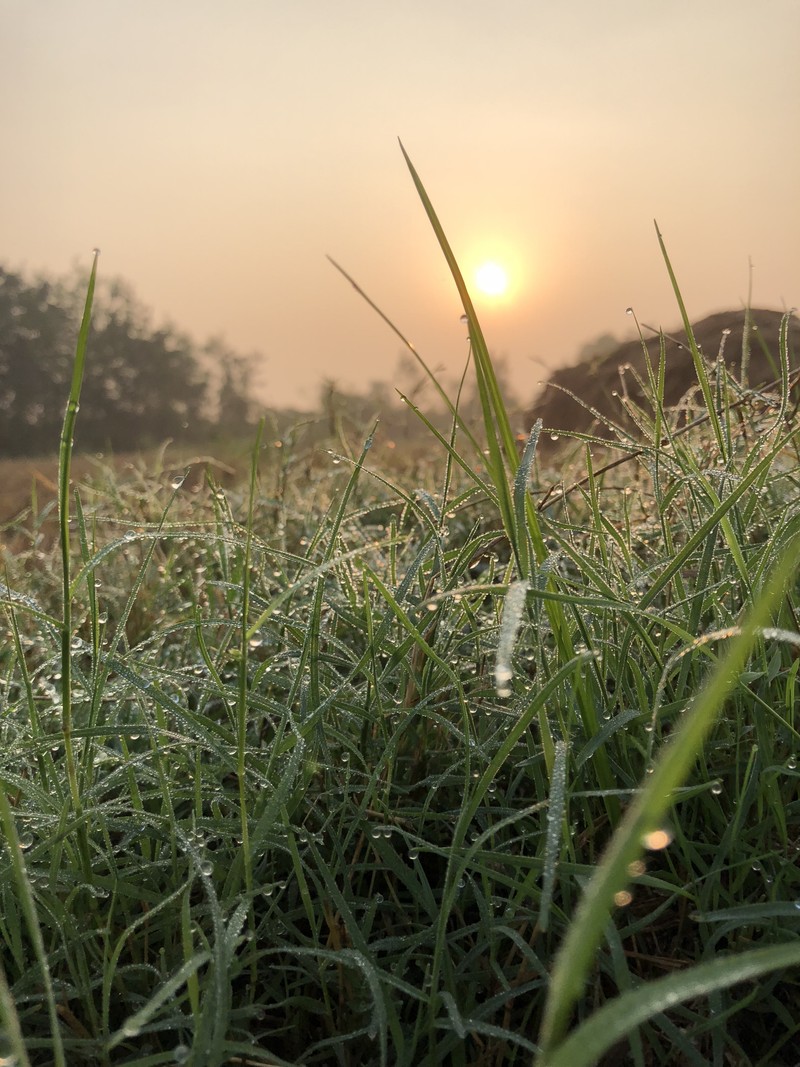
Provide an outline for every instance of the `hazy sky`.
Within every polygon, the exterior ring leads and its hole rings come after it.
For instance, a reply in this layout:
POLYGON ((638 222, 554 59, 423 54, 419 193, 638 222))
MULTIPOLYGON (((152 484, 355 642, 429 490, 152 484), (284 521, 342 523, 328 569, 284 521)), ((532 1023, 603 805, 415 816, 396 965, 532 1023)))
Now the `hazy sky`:
POLYGON ((0 263, 13 270, 66 272, 78 261, 88 272, 93 245, 102 248, 101 275, 124 277, 160 323, 167 320, 200 340, 219 334, 236 350, 261 352, 268 403, 313 406, 326 376, 349 388, 393 376, 402 346, 324 258, 328 252, 350 272, 433 364, 460 370, 466 353, 460 306, 397 145, 399 136, 416 165, 467 275, 485 258, 500 261, 512 282, 504 300, 477 300, 491 351, 508 359, 518 391, 531 397, 548 367, 573 360, 580 346, 604 332, 630 336, 629 304, 643 321, 673 329, 679 320, 653 229, 657 217, 693 318, 744 303, 748 294, 748 259, 754 263, 753 304, 781 308, 800 303, 800 64, 799 0, 483 0, 229 0, 0 0, 0 263))

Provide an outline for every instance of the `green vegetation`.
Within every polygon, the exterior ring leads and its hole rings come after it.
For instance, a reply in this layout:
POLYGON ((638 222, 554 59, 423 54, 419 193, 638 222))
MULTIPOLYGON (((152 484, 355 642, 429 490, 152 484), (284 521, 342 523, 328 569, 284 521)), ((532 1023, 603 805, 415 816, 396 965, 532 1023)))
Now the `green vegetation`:
MULTIPOLYGON (((141 449, 170 438, 179 441, 207 441, 210 435, 241 428, 252 416, 253 358, 236 354, 217 339, 199 346, 170 327, 152 328, 147 315, 123 283, 116 281, 100 288, 94 302, 91 351, 84 378, 81 398, 84 409, 76 429, 76 445, 84 450, 112 448, 116 451, 141 449)), ((75 338, 81 320, 84 293, 65 281, 39 279, 31 281, 0 266, 0 456, 45 455, 56 451, 64 401, 72 375, 75 338)))
MULTIPOLYGON (((619 437, 629 462, 604 470, 586 434, 572 475, 552 490, 536 458, 537 425, 520 455, 477 318, 425 189, 406 161, 465 305, 481 410, 480 426, 466 422, 449 398, 450 429, 444 433, 419 412, 441 461, 428 485, 404 481, 400 463, 373 465, 379 430, 349 454, 303 454, 291 433, 266 445, 256 434, 249 481, 224 491, 209 473, 204 490, 191 495, 179 478, 159 492, 105 470, 70 494, 72 435, 88 336, 81 330, 62 440, 58 538, 47 538, 47 515, 34 509, 8 558, 3 601, 0 815, 7 845, 0 858, 0 1062, 18 1064, 468 1065, 787 1065, 796 1061, 800 912, 798 746, 800 471, 787 326, 781 337, 782 392, 744 396, 721 364, 709 367, 697 349, 680 299, 707 417, 687 427, 663 402, 665 361, 649 368, 646 406, 628 407, 641 435, 619 437)), ((83 318, 91 314, 94 270, 83 318)))

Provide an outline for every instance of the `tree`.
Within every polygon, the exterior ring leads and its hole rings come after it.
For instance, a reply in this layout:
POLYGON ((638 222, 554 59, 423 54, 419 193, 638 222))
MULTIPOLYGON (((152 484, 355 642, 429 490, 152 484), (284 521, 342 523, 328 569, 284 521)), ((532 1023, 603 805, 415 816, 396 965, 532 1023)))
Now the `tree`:
MULTIPOLYGON (((168 326, 156 329, 128 286, 117 280, 97 288, 82 394, 82 413, 77 425, 75 446, 87 450, 110 447, 121 451, 149 446, 167 437, 188 440, 202 440, 214 427, 241 428, 251 415, 250 374, 253 358, 240 357, 215 341, 200 350, 189 338, 168 326)), ((0 455, 51 453, 57 449, 85 293, 82 282, 27 281, 20 275, 0 268, 0 455)))
POLYGON ((74 348, 75 324, 69 310, 56 302, 53 284, 42 280, 29 284, 18 275, 0 268, 0 417, 0 452, 11 455, 51 451, 57 448, 64 402, 69 386, 74 348))

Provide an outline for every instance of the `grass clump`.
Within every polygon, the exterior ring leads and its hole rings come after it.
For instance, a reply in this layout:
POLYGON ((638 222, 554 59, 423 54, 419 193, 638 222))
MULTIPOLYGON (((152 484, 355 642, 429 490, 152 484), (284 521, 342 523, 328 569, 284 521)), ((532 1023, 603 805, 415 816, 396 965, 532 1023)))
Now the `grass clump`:
POLYGON ((156 492, 105 476, 69 494, 71 434, 62 439, 59 543, 33 538, 10 559, 2 593, 6 632, 0 655, 2 690, 0 926, 2 1057, 19 1064, 520 1064, 790 1064, 797 1033, 798 891, 798 464, 787 333, 782 338, 783 389, 772 407, 756 396, 747 414, 725 367, 694 361, 707 417, 686 431, 662 402, 665 365, 651 368, 648 409, 636 409, 641 440, 619 439, 631 462, 603 472, 586 436, 579 479, 540 493, 536 426, 520 457, 477 318, 428 196, 408 163, 465 305, 484 424, 466 427, 453 400, 449 435, 431 428, 442 454, 438 476, 413 487, 372 464, 374 434, 351 454, 296 465, 288 438, 278 464, 256 437, 249 481, 224 489, 210 476, 195 495, 177 478, 156 492))

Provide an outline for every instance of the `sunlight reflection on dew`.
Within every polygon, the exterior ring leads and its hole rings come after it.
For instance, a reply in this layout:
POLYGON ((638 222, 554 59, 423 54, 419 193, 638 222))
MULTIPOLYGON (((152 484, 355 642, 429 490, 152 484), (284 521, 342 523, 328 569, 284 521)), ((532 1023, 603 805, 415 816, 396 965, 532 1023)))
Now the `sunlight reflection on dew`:
POLYGON ((672 836, 671 832, 663 828, 652 831, 644 835, 642 841, 645 848, 655 851, 666 848, 672 840, 672 836))

